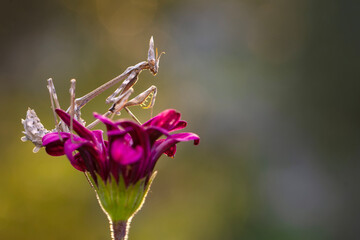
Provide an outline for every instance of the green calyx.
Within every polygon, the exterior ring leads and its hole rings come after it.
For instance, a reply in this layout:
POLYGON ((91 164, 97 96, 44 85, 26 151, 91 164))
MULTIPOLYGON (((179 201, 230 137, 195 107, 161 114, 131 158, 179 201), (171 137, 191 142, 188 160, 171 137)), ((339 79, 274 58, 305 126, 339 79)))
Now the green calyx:
POLYGON ((126 186, 123 177, 119 175, 119 181, 116 181, 112 174, 110 180, 104 182, 101 177, 97 175, 97 185, 91 175, 87 173, 86 175, 90 181, 95 190, 99 203, 105 213, 109 218, 112 222, 125 221, 131 219, 134 215, 142 206, 145 200, 147 194, 150 188, 152 182, 156 175, 155 171, 146 183, 146 178, 140 179, 137 183, 126 186))

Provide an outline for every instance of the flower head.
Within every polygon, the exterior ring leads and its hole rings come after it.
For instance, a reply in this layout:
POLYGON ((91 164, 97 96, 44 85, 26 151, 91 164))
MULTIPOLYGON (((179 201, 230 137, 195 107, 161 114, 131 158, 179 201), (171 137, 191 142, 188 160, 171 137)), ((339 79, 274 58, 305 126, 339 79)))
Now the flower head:
MULTIPOLYGON (((43 144, 48 154, 54 156, 66 155, 73 167, 80 171, 88 173, 90 178, 98 192, 99 199, 103 207, 109 215, 113 214, 112 218, 128 218, 132 216, 140 206, 150 184, 156 162, 163 153, 169 156, 173 157, 176 151, 176 144, 180 142, 193 140, 196 146, 199 142, 199 138, 196 134, 187 132, 171 134, 172 131, 183 129, 187 125, 186 121, 180 120, 180 113, 172 109, 163 112, 148 121, 142 125, 127 120, 113 121, 101 115, 95 113, 94 116, 106 125, 108 140, 103 140, 103 131, 99 130, 90 131, 75 120, 73 120, 73 128, 77 135, 66 132, 54 132, 46 134, 43 138, 43 144), (114 186, 122 190, 117 193, 126 198, 133 190, 141 193, 134 201, 131 208, 126 214, 122 213, 116 214, 117 208, 120 204, 110 201, 114 198, 110 196, 109 188, 113 188, 114 186)), ((55 111, 65 124, 70 126, 70 115, 60 109, 55 111)))
MULTIPOLYGON (((117 181, 120 175, 123 177, 127 185, 136 183, 140 179, 150 176, 159 157, 164 153, 169 156, 174 156, 177 142, 193 140, 195 145, 199 143, 199 137, 193 133, 183 133, 169 134, 173 131, 186 127, 187 123, 179 118, 181 114, 172 109, 163 112, 141 125, 132 121, 122 120, 115 122, 101 115, 95 113, 94 116, 100 120, 106 125, 108 140, 104 142, 102 130, 90 131, 74 119, 73 124, 74 131, 79 135, 73 135, 67 132, 54 132, 46 134, 43 138, 43 144, 48 154, 54 156, 66 155, 72 164, 77 170, 90 173, 97 180, 95 173, 99 175, 106 183, 110 178, 111 173, 117 181), (163 139, 158 139, 162 136, 166 137, 163 139)), ((70 127, 70 115, 60 109, 56 109, 57 115, 70 127)))

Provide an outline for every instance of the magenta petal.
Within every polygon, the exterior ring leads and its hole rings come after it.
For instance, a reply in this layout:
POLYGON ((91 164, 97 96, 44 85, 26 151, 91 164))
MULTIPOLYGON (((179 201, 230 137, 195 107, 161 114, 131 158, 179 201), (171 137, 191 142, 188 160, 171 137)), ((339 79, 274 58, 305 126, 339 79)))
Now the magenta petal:
MULTIPOLYGON (((176 152, 176 144, 175 144, 172 146, 163 153, 169 157, 174 157, 174 156, 176 152)), ((157 140, 154 145, 153 147, 155 148, 165 141, 167 139, 159 139, 161 140, 157 140)))
POLYGON ((45 149, 48 154, 52 156, 61 156, 65 154, 64 149, 64 145, 60 143, 63 143, 59 141, 60 142, 56 143, 54 142, 46 146, 45 149))
MULTIPOLYGON (((81 137, 90 140, 94 140, 94 138, 92 132, 80 124, 78 121, 74 120, 73 121, 73 128, 76 133, 81 137)), ((55 110, 59 117, 63 120, 66 125, 70 127, 70 115, 61 109, 57 109, 55 110)))
POLYGON ((83 159, 82 160, 81 155, 80 153, 76 153, 74 156, 74 161, 70 161, 73 167, 78 170, 84 172, 86 171, 86 169, 83 159))
POLYGON ((66 133, 60 133, 62 138, 62 141, 59 137, 59 135, 56 131, 56 133, 50 133, 45 135, 42 140, 44 146, 47 153, 52 156, 61 156, 65 154, 64 149, 64 142, 69 138, 70 134, 66 133))
POLYGON ((114 142, 113 140, 110 150, 111 158, 116 162, 122 165, 126 165, 131 164, 137 162, 140 158, 143 152, 141 147, 139 145, 135 148, 133 148, 121 140, 115 140, 114 142))
POLYGON ((161 155, 161 154, 172 150, 170 150, 173 146, 179 142, 188 141, 194 140, 194 144, 196 145, 199 144, 200 139, 199 136, 193 133, 178 133, 172 135, 156 146, 152 151, 152 162, 156 161, 161 155))
POLYGON ((42 142, 44 146, 45 146, 51 143, 52 142, 58 141, 60 140, 59 135, 59 133, 62 138, 63 139, 67 139, 70 135, 70 133, 60 132, 62 133, 55 132, 51 132, 53 133, 49 133, 43 136, 45 137, 42 138, 42 142))
POLYGON ((89 144, 89 141, 85 140, 79 141, 79 140, 75 143, 71 142, 71 139, 69 139, 65 142, 64 149, 65 153, 67 157, 70 161, 73 166, 77 169, 79 168, 77 167, 81 165, 78 161, 79 157, 75 158, 73 154, 73 152, 86 144, 89 144))
POLYGON ((143 126, 153 126, 163 128, 166 130, 170 131, 176 126, 180 119, 180 113, 173 109, 169 109, 162 112, 156 116, 145 123, 144 122, 143 126))
POLYGON ((126 130, 131 136, 134 145, 141 145, 146 152, 149 151, 150 147, 149 142, 149 138, 147 133, 143 127, 131 121, 120 121, 116 123, 126 130))
POLYGON ((180 120, 180 122, 179 120, 171 131, 174 131, 182 129, 186 127, 187 126, 187 122, 183 120, 180 120))
POLYGON ((146 128, 146 132, 148 133, 150 141, 150 144, 153 145, 153 144, 157 139, 163 135, 165 135, 167 137, 169 136, 169 132, 166 130, 162 128, 151 126, 146 128))
POLYGON ((124 130, 116 129, 117 130, 113 130, 107 131, 107 135, 110 137, 121 137, 125 136, 128 132, 124 130))
POLYGON ((112 121, 108 118, 103 116, 104 115, 97 114, 99 113, 95 113, 93 114, 95 118, 99 119, 100 121, 106 125, 107 129, 107 131, 117 130, 119 129, 117 125, 112 121))
POLYGON ((139 147, 142 149, 142 153, 141 158, 138 165, 134 168, 137 169, 133 171, 133 178, 135 179, 139 179, 147 175, 148 174, 147 170, 151 160, 150 157, 150 140, 148 135, 144 128, 136 123, 129 121, 119 121, 121 122, 117 122, 117 124, 126 130, 129 134, 125 135, 125 137, 130 135, 131 137, 132 143, 132 147, 135 148, 139 147))
POLYGON ((103 138, 103 131, 101 130, 94 130, 92 131, 97 141, 96 143, 97 149, 98 152, 103 154, 106 149, 105 142, 103 138))
POLYGON ((169 148, 169 149, 164 152, 164 154, 165 154, 169 157, 174 157, 175 153, 176 153, 176 149, 177 149, 176 145, 174 145, 169 148))
POLYGON ((170 138, 175 140, 179 142, 188 141, 194 140, 194 145, 198 145, 200 141, 200 137, 196 134, 187 132, 183 133, 177 133, 170 136, 170 138))
POLYGON ((101 130, 93 130, 92 132, 94 135, 97 141, 98 142, 102 143, 103 141, 103 131, 101 130))

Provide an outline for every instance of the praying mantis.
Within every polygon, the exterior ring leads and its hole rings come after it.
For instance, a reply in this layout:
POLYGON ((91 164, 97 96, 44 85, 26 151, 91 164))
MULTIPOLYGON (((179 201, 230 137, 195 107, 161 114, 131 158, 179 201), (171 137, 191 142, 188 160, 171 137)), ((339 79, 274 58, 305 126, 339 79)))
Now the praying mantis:
MULTIPOLYGON (((154 76, 158 73, 160 56, 165 52, 162 52, 159 56, 156 48, 155 51, 153 37, 150 37, 147 60, 127 68, 123 73, 95 89, 82 97, 75 98, 76 79, 70 79, 70 106, 67 110, 71 118, 70 130, 62 121, 58 121, 57 115, 55 109, 60 107, 54 84, 52 78, 47 79, 47 87, 49 92, 51 104, 55 122, 55 129, 51 131, 62 132, 72 132, 72 128, 73 118, 85 126, 87 124, 81 118, 81 108, 85 106, 86 104, 109 88, 121 82, 121 84, 106 100, 106 104, 113 104, 103 115, 107 117, 111 115, 112 117, 116 114, 119 114, 121 110, 127 111, 132 118, 139 123, 140 122, 128 107, 138 105, 145 109, 152 109, 155 103, 157 88, 153 85, 143 92, 131 99, 129 99, 134 91, 132 87, 137 83, 139 74, 144 70, 149 70, 154 76)), ((35 145, 34 152, 36 152, 42 147, 41 138, 50 131, 44 128, 34 110, 28 109, 26 120, 22 119, 25 131, 24 130, 25 136, 21 138, 24 141, 31 140, 35 145)), ((99 123, 99 120, 96 120, 85 127, 91 129, 99 123)))

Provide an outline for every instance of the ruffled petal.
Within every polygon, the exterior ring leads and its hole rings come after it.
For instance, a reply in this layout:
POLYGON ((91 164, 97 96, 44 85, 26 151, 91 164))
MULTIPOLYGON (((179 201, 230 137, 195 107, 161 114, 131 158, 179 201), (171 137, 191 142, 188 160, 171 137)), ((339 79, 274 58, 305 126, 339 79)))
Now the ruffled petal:
POLYGON ((149 126, 153 126, 157 127, 162 128, 169 131, 173 130, 177 125, 180 120, 180 113, 173 109, 169 109, 162 112, 153 118, 143 124, 143 126, 147 127, 149 126))
POLYGON ((69 139, 65 142, 64 146, 64 150, 66 155, 70 161, 71 164, 77 169, 81 171, 88 171, 91 175, 97 185, 97 177, 95 172, 99 173, 102 178, 107 179, 102 170, 103 169, 99 169, 99 163, 98 161, 101 156, 99 156, 100 153, 95 149, 95 145, 88 140, 77 137, 77 139, 74 135, 74 140, 69 139), (77 156, 77 154, 73 155, 73 151, 77 150, 80 156, 77 156))
POLYGON ((77 169, 81 171, 85 171, 85 165, 84 161, 81 157, 81 153, 78 153, 74 156, 73 153, 76 150, 80 150, 78 149, 85 145, 91 145, 89 141, 82 139, 77 139, 76 141, 72 142, 71 139, 69 139, 65 142, 64 146, 64 150, 67 157, 70 161, 71 164, 77 169), (79 160, 80 159, 83 161, 79 162, 79 160), (79 156, 75 157, 77 154, 79 156))
POLYGON ((70 133, 61 132, 61 133, 56 132, 52 132, 47 134, 42 138, 42 142, 44 146, 45 146, 51 143, 52 142, 54 142, 60 140, 59 133, 60 135, 63 139, 64 139, 68 138, 70 135, 70 133))
POLYGON ((153 144, 157 139, 163 135, 165 135, 167 138, 170 135, 168 131, 162 128, 151 126, 146 128, 146 132, 148 133, 150 141, 150 144, 153 145, 153 144))
POLYGON ((60 133, 62 140, 59 137, 59 133, 55 132, 56 133, 50 133, 45 135, 42 139, 43 144, 47 153, 52 156, 61 156, 65 154, 64 149, 64 143, 70 136, 70 134, 68 133, 60 133))
POLYGON ((180 120, 180 122, 179 120, 171 131, 174 131, 182 129, 186 127, 187 126, 187 122, 183 120, 180 120))
POLYGON ((76 153, 74 156, 74 160, 72 161, 70 160, 71 163, 74 168, 80 171, 85 172, 86 170, 86 169, 83 159, 82 160, 81 155, 80 153, 76 153))
POLYGON ((174 145, 172 146, 165 151, 164 154, 168 156, 169 157, 174 157, 175 153, 176 153, 176 149, 177 149, 176 145, 174 145))
POLYGON ((197 134, 189 132, 184 132, 186 133, 177 133, 170 136, 170 137, 178 142, 189 141, 194 140, 194 145, 198 145, 200 141, 200 137, 197 134))
MULTIPOLYGON (((169 148, 169 149, 164 152, 164 154, 168 156, 169 157, 174 157, 177 147, 176 149, 176 144, 174 144, 174 145, 169 148)), ((153 147, 155 148, 161 144, 161 143, 165 141, 165 139, 160 139, 156 141, 153 147)))
POLYGON ((53 142, 45 147, 45 150, 49 155, 54 156, 61 156, 65 154, 64 151, 64 146, 62 142, 60 141, 58 142, 53 142))
POLYGON ((151 156, 151 160, 152 162, 156 162, 159 157, 160 157, 162 153, 168 152, 171 156, 171 152, 176 153, 171 150, 172 147, 179 142, 188 141, 194 140, 194 145, 198 145, 200 140, 199 136, 193 133, 178 133, 172 135, 163 141, 155 147, 152 150, 151 156))

